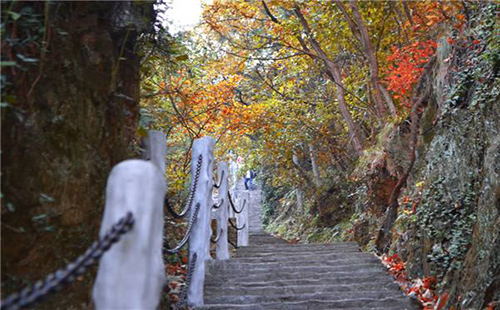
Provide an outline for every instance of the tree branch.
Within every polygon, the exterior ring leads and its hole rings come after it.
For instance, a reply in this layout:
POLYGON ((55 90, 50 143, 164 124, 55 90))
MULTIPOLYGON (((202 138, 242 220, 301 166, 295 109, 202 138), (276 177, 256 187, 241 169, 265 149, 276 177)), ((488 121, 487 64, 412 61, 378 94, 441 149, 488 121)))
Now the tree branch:
POLYGON ((280 24, 279 20, 274 16, 268 7, 264 0, 262 0, 262 3, 264 7, 264 9, 266 13, 274 23, 280 24))

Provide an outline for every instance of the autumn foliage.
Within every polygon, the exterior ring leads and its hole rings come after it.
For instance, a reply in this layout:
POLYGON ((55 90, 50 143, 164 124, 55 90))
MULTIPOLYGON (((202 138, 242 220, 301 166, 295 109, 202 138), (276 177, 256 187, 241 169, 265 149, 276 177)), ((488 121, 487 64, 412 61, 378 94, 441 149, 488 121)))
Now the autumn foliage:
MULTIPOLYGON (((415 89, 427 63, 437 52, 439 39, 450 35, 449 44, 457 44, 458 40, 449 33, 444 34, 442 29, 452 29, 459 34, 468 22, 463 3, 450 1, 298 1, 278 0, 256 1, 214 1, 204 7, 203 18, 195 33, 188 33, 175 43, 170 62, 158 57, 143 80, 145 93, 142 105, 147 115, 155 119, 142 127, 167 131, 169 152, 168 158, 169 196, 182 197, 188 184, 190 150, 193 140, 202 136, 213 136, 216 141, 216 158, 226 161, 228 152, 245 158, 245 169, 263 169, 270 177, 268 185, 278 188, 288 188, 290 193, 303 192, 306 199, 323 192, 331 180, 354 179, 349 174, 367 151, 373 148, 379 136, 394 122, 413 119, 409 116, 415 89)), ((403 262, 395 255, 382 258, 405 292, 419 299, 427 309, 444 309, 448 294, 437 295, 437 279, 433 277, 410 280, 403 262)), ((409 216, 415 215, 415 204, 411 209, 398 211, 409 216)), ((480 41, 476 40, 463 40, 476 47, 480 41)), ((308 210, 315 217, 315 208, 308 210)))
POLYGON ((385 254, 381 258, 382 262, 387 268, 389 273, 393 276, 403 292, 413 298, 418 299, 423 306, 423 310, 439 310, 444 309, 448 295, 446 292, 439 296, 435 293, 437 278, 433 276, 426 277, 422 279, 411 279, 406 272, 405 263, 399 257, 397 253, 390 256, 385 254))
POLYGON ((435 41, 431 40, 429 40, 422 42, 416 42, 402 48, 392 47, 392 53, 386 58, 389 64, 388 71, 388 75, 386 81, 389 90, 394 93, 394 98, 399 99, 402 104, 406 107, 410 107, 410 99, 412 87, 416 84, 423 72, 423 67, 436 52, 437 45, 435 41))

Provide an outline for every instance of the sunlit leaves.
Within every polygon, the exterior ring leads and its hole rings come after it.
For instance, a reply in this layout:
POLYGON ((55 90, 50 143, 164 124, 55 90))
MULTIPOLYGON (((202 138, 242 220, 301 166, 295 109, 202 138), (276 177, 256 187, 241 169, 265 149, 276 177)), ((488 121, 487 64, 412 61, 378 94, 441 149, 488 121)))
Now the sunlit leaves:
POLYGON ((388 86, 388 90, 394 91, 394 97, 400 100, 408 109, 412 88, 416 83, 422 74, 424 65, 428 62, 429 58, 435 54, 437 46, 436 42, 432 40, 430 40, 423 42, 416 42, 402 48, 392 47, 392 54, 387 57, 387 60, 389 64, 389 73, 386 79, 388 86))

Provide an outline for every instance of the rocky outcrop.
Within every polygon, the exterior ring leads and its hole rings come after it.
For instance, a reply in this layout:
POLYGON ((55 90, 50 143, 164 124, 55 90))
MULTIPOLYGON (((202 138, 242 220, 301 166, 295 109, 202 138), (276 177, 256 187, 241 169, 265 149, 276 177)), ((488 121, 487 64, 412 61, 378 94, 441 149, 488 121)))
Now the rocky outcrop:
POLYGON ((16 67, 8 67, 3 70, 2 83, 6 80, 6 87, 2 91, 2 102, 9 103, 2 111, 2 292, 7 293, 60 267, 78 255, 97 235, 98 223, 102 216, 103 194, 108 173, 113 165, 132 155, 132 142, 135 136, 139 113, 139 59, 137 55, 138 35, 150 30, 150 22, 153 18, 152 3, 124 2, 15 2, 12 6, 2 6, 2 16, 15 16, 15 20, 5 20, 7 37, 2 38, 2 57, 13 58, 5 60, 18 62, 16 67))
POLYGON ((500 87, 499 78, 500 58, 499 25, 497 16, 498 4, 484 3, 471 15, 471 29, 460 35, 453 34, 453 46, 443 40, 438 48, 437 65, 434 70, 434 83, 430 100, 424 114, 419 140, 418 156, 405 194, 416 204, 415 216, 406 225, 406 231, 394 238, 392 248, 404 256, 408 262, 407 267, 412 274, 419 277, 437 275, 441 279, 439 291, 448 293, 450 297, 447 306, 457 309, 482 309, 491 302, 500 300, 500 281, 498 277, 500 265, 500 173, 500 87))

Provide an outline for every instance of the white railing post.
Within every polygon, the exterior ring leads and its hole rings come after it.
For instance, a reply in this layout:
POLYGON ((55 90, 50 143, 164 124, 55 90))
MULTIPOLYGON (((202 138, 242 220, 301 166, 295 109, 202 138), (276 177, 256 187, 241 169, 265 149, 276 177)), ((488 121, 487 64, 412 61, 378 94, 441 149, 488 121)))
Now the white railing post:
MULTIPOLYGON (((230 189, 232 197, 235 200, 232 202, 236 203, 236 199, 238 198, 237 186, 238 178, 237 180, 237 175, 239 164, 235 161, 231 161, 230 164, 231 180, 232 182, 231 189, 230 189)), ((229 212, 229 218, 235 218, 235 212, 230 207, 229 212)))
POLYGON ((249 191, 242 191, 238 200, 238 210, 242 210, 240 214, 236 214, 237 224, 238 227, 242 227, 242 229, 238 231, 238 241, 237 246, 248 246, 249 238, 249 223, 248 219, 249 211, 251 204, 249 191))
POLYGON ((217 260, 225 260, 229 259, 228 236, 228 214, 229 208, 228 185, 228 181, 229 175, 227 162, 223 161, 218 163, 217 167, 218 169, 218 174, 220 181, 218 191, 218 195, 220 206, 217 210, 218 211, 217 222, 217 234, 220 234, 219 238, 216 244, 216 256, 217 260))
POLYGON ((156 166, 160 169, 160 170, 164 175, 166 170, 165 157, 167 153, 167 142, 165 134, 162 132, 154 130, 150 130, 147 134, 146 138, 144 138, 144 150, 142 154, 142 159, 149 160, 156 166))
POLYGON ((122 237, 120 241, 104 254, 100 262, 96 280, 93 289, 93 298, 96 309, 157 309, 165 279, 165 268, 162 255, 163 237, 163 201, 166 188, 164 176, 154 164, 141 160, 127 160, 114 167, 108 179, 104 215, 100 231, 100 238, 115 223, 128 212, 131 212, 135 221, 132 230, 122 237))
MULTIPOLYGON (((196 190, 196 193, 191 210, 190 216, 193 217, 197 205, 200 205, 197 218, 192 231, 189 242, 189 264, 193 263, 193 256, 196 255, 196 264, 193 271, 190 285, 188 290, 187 299, 188 306, 194 307, 203 306, 203 291, 205 276, 205 260, 209 258, 211 231, 210 223, 211 219, 211 211, 213 204, 212 194, 213 192, 213 160, 214 140, 208 136, 200 139, 195 140, 193 144, 191 171, 194 173, 196 169, 198 157, 202 155, 202 162, 196 190)), ((196 176, 192 174, 192 184, 195 180, 196 176)))

